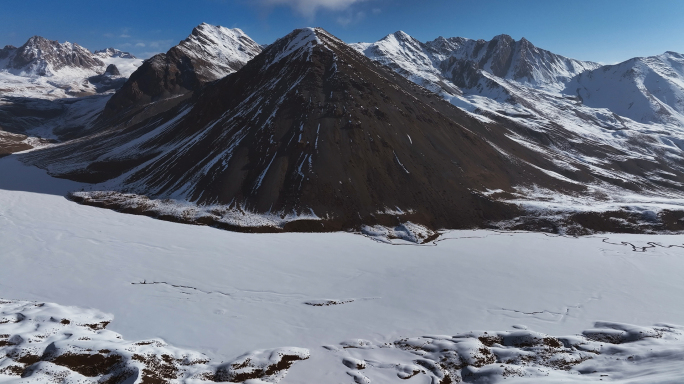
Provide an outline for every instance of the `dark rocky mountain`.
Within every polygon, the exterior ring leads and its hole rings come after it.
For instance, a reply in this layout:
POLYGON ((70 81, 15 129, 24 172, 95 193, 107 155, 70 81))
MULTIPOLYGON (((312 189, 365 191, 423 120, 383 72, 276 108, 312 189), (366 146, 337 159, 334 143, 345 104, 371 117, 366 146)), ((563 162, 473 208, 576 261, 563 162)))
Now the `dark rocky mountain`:
POLYGON ((104 75, 109 76, 119 76, 121 75, 118 69, 115 64, 110 64, 106 69, 104 75))
POLYGON ((111 99, 104 111, 104 117, 114 117, 129 109, 136 111, 151 103, 171 99, 171 103, 165 103, 155 106, 154 112, 162 110, 184 99, 183 96, 188 96, 208 82, 219 79, 238 70, 248 61, 261 52, 261 46, 251 39, 239 29, 229 29, 204 23, 193 29, 190 36, 164 54, 158 54, 147 60, 132 74, 127 82, 111 99))
POLYGON ((289 224, 289 229, 336 230, 372 223, 397 224, 405 219, 435 228, 445 227, 462 228, 514 217, 518 208, 491 200, 481 193, 490 190, 514 192, 514 185, 536 182, 557 190, 582 188, 549 175, 528 163, 554 168, 553 164, 537 157, 533 151, 503 136, 504 128, 484 123, 372 61, 321 29, 302 29, 277 41, 237 72, 211 84, 163 116, 66 145, 28 155, 29 160, 46 168, 56 176, 97 183, 109 190, 144 195, 157 199, 172 198, 190 201, 201 206, 216 206, 216 211, 202 220, 221 223, 221 211, 240 210, 254 213, 302 216, 313 215, 323 220, 306 220, 289 224), (515 160, 505 153, 515 153, 515 160))
POLYGON ((61 44, 57 41, 52 41, 39 36, 33 36, 25 44, 18 48, 6 46, 0 54, 0 58, 6 59, 5 69, 15 73, 39 76, 51 76, 61 69, 72 68, 91 70, 104 66, 102 61, 94 57, 90 51, 76 44, 66 42, 61 44))
POLYGON ((17 48, 14 46, 10 45, 6 45, 4 48, 0 49, 0 60, 6 59, 10 56, 9 55, 15 52, 17 48))

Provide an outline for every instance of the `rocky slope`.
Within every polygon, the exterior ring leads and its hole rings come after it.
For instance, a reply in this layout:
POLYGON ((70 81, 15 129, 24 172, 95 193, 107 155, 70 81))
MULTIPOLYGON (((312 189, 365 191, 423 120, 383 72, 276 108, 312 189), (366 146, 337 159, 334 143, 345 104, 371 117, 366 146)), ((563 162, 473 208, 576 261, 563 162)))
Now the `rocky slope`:
MULTIPOLYGON (((354 45, 374 60, 383 63, 409 79, 430 89, 456 87, 460 92, 440 92, 444 98, 485 121, 495 121, 509 128, 508 135, 564 169, 562 175, 588 186, 604 202, 619 210, 619 206, 681 196, 682 176, 682 142, 684 130, 680 122, 682 93, 684 84, 681 80, 681 55, 670 53, 652 58, 634 59, 618 65, 601 67, 594 63, 571 60, 535 47, 525 39, 516 42, 504 34, 489 42, 455 38, 440 38, 424 44, 402 33, 396 33, 376 43, 354 45), (591 174, 591 179, 577 178, 578 170, 591 174), (387 44, 393 40, 412 43, 387 44), (436 75, 431 80, 425 73, 436 75), (425 60, 412 59, 419 56, 425 60)), ((552 192, 537 189, 533 194, 529 189, 520 195, 523 200, 547 200, 543 207, 567 210, 596 208, 596 200, 590 203, 577 196, 560 197, 552 192)))
MULTIPOLYGON (((164 54, 159 54, 145 61, 141 67, 131 75, 126 84, 111 99, 104 111, 105 117, 113 117, 129 109, 137 110, 151 103, 173 98, 179 101, 208 82, 220 79, 236 71, 261 52, 262 47, 238 29, 229 29, 204 23, 193 29, 190 36, 164 54)), ((158 111, 169 107, 165 102, 164 107, 154 109, 158 111)))
MULTIPOLYGON (((554 164, 535 157, 533 151, 503 135, 503 127, 484 124, 461 110, 375 63, 321 29, 298 30, 273 44, 236 73, 208 86, 166 115, 119 130, 31 155, 29 159, 61 177, 103 183, 97 188, 158 198, 171 198, 216 208, 200 220, 220 222, 226 214, 235 210, 308 219, 292 225, 314 230, 356 228, 363 224, 381 223, 395 226, 403 220, 412 220, 431 227, 466 227, 513 217, 517 208, 492 201, 476 191, 499 190, 513 192, 516 184, 536 181, 556 190, 577 190, 576 184, 541 171, 532 163, 559 170, 554 164)), ((122 201, 120 196, 109 195, 111 201, 122 201)), ((138 199, 140 208, 151 203, 138 199)), ((136 200, 134 195, 127 195, 128 202, 136 200)))

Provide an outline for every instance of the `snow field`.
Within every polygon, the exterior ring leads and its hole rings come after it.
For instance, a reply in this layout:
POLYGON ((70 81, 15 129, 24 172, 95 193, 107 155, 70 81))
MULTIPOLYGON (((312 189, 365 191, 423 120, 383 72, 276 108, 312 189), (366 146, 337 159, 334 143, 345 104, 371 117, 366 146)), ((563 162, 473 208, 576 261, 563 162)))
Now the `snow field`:
MULTIPOLYGON (((282 383, 310 383, 397 382, 419 370, 408 382, 421 383, 444 379, 444 372, 434 365, 444 357, 453 364, 470 362, 449 377, 492 382, 544 382, 613 380, 617 382, 674 382, 683 375, 681 329, 671 324, 684 324, 684 281, 684 235, 612 235, 575 238, 539 234, 486 231, 447 231, 436 241, 420 245, 388 245, 351 233, 297 233, 261 235, 227 232, 208 227, 182 225, 75 204, 64 197, 67 192, 82 189, 80 184, 48 177, 43 171, 20 164, 13 155, 0 159, 0 298, 55 303, 32 309, 33 304, 13 302, 1 304, 4 318, 20 312, 27 320, 2 324, 0 333, 29 339, 32 326, 19 330, 32 319, 66 318, 66 310, 97 318, 88 321, 70 313, 74 326, 112 320, 100 336, 87 336, 102 343, 117 341, 128 347, 143 348, 122 340, 157 340, 164 345, 149 353, 159 357, 169 350, 203 354, 213 363, 231 361, 249 351, 270 351, 286 346, 307 349, 311 357, 293 364, 282 383), (479 342, 483 344, 496 361, 477 367, 479 342), (532 344, 507 345, 506 338, 524 331, 532 344), (592 356, 567 370, 549 367, 548 361, 574 361, 592 356), (484 345, 478 329, 504 339, 484 345), (535 338, 560 340, 563 348, 533 342, 535 338), (357 360, 365 363, 366 369, 350 368, 357 360), (26 306, 9 310, 5 305, 26 306), (453 346, 431 349, 430 345, 453 346), (599 347, 601 354, 590 354, 599 347)), ((69 352, 82 347, 87 340, 64 339, 61 323, 46 321, 45 329, 69 352)), ((4 375, 0 380, 20 380, 18 376, 4 375)), ((66 372, 75 381, 84 377, 66 372)))

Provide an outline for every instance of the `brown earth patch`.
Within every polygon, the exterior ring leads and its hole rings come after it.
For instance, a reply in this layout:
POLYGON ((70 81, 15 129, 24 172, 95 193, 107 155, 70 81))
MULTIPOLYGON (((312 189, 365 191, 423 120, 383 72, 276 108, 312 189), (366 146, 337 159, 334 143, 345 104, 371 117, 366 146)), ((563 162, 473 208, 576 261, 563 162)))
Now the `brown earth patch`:
POLYGON ((106 356, 102 354, 87 354, 65 353, 52 360, 54 364, 66 367, 87 377, 94 377, 104 375, 111 372, 112 368, 122 362, 122 357, 118 355, 110 355, 106 356))

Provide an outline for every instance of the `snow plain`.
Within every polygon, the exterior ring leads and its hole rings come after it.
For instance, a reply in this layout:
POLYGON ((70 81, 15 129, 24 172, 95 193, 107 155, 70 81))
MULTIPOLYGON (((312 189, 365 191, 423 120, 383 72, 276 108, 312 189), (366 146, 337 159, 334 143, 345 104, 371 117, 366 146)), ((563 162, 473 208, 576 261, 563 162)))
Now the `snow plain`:
MULTIPOLYGON (((247 234, 173 223, 76 204, 63 197, 67 192, 82 189, 80 184, 47 176, 44 171, 21 164, 14 155, 0 159, 0 299, 44 302, 101 310, 114 316, 108 328, 129 340, 159 338, 176 347, 198 351, 217 361, 230 361, 248 351, 288 347, 308 348, 311 358, 294 365, 282 383, 321 383, 404 382, 396 369, 410 376, 417 352, 381 346, 427 335, 456 335, 478 330, 503 331, 529 330, 555 336, 573 336, 595 327, 612 329, 618 334, 630 334, 623 323, 649 327, 662 323, 684 325, 684 235, 611 235, 574 238, 532 233, 504 233, 480 230, 445 232, 438 242, 430 245, 387 245, 353 233, 305 234, 247 234), (357 360, 369 366, 364 370, 347 368, 357 360)), ((489 375, 476 376, 483 382, 589 382, 603 379, 618 382, 680 382, 684 374, 684 344, 680 327, 660 325, 654 332, 670 329, 669 337, 642 339, 613 354, 604 349, 602 357, 583 362, 569 371, 551 371, 541 377, 489 375), (630 353, 650 369, 624 368, 621 363, 630 353), (578 373, 588 366, 609 376, 578 373)), ((428 372, 407 380, 411 383, 429 383, 436 376, 428 372)), ((0 381, 21 379, 0 375, 0 381)))

